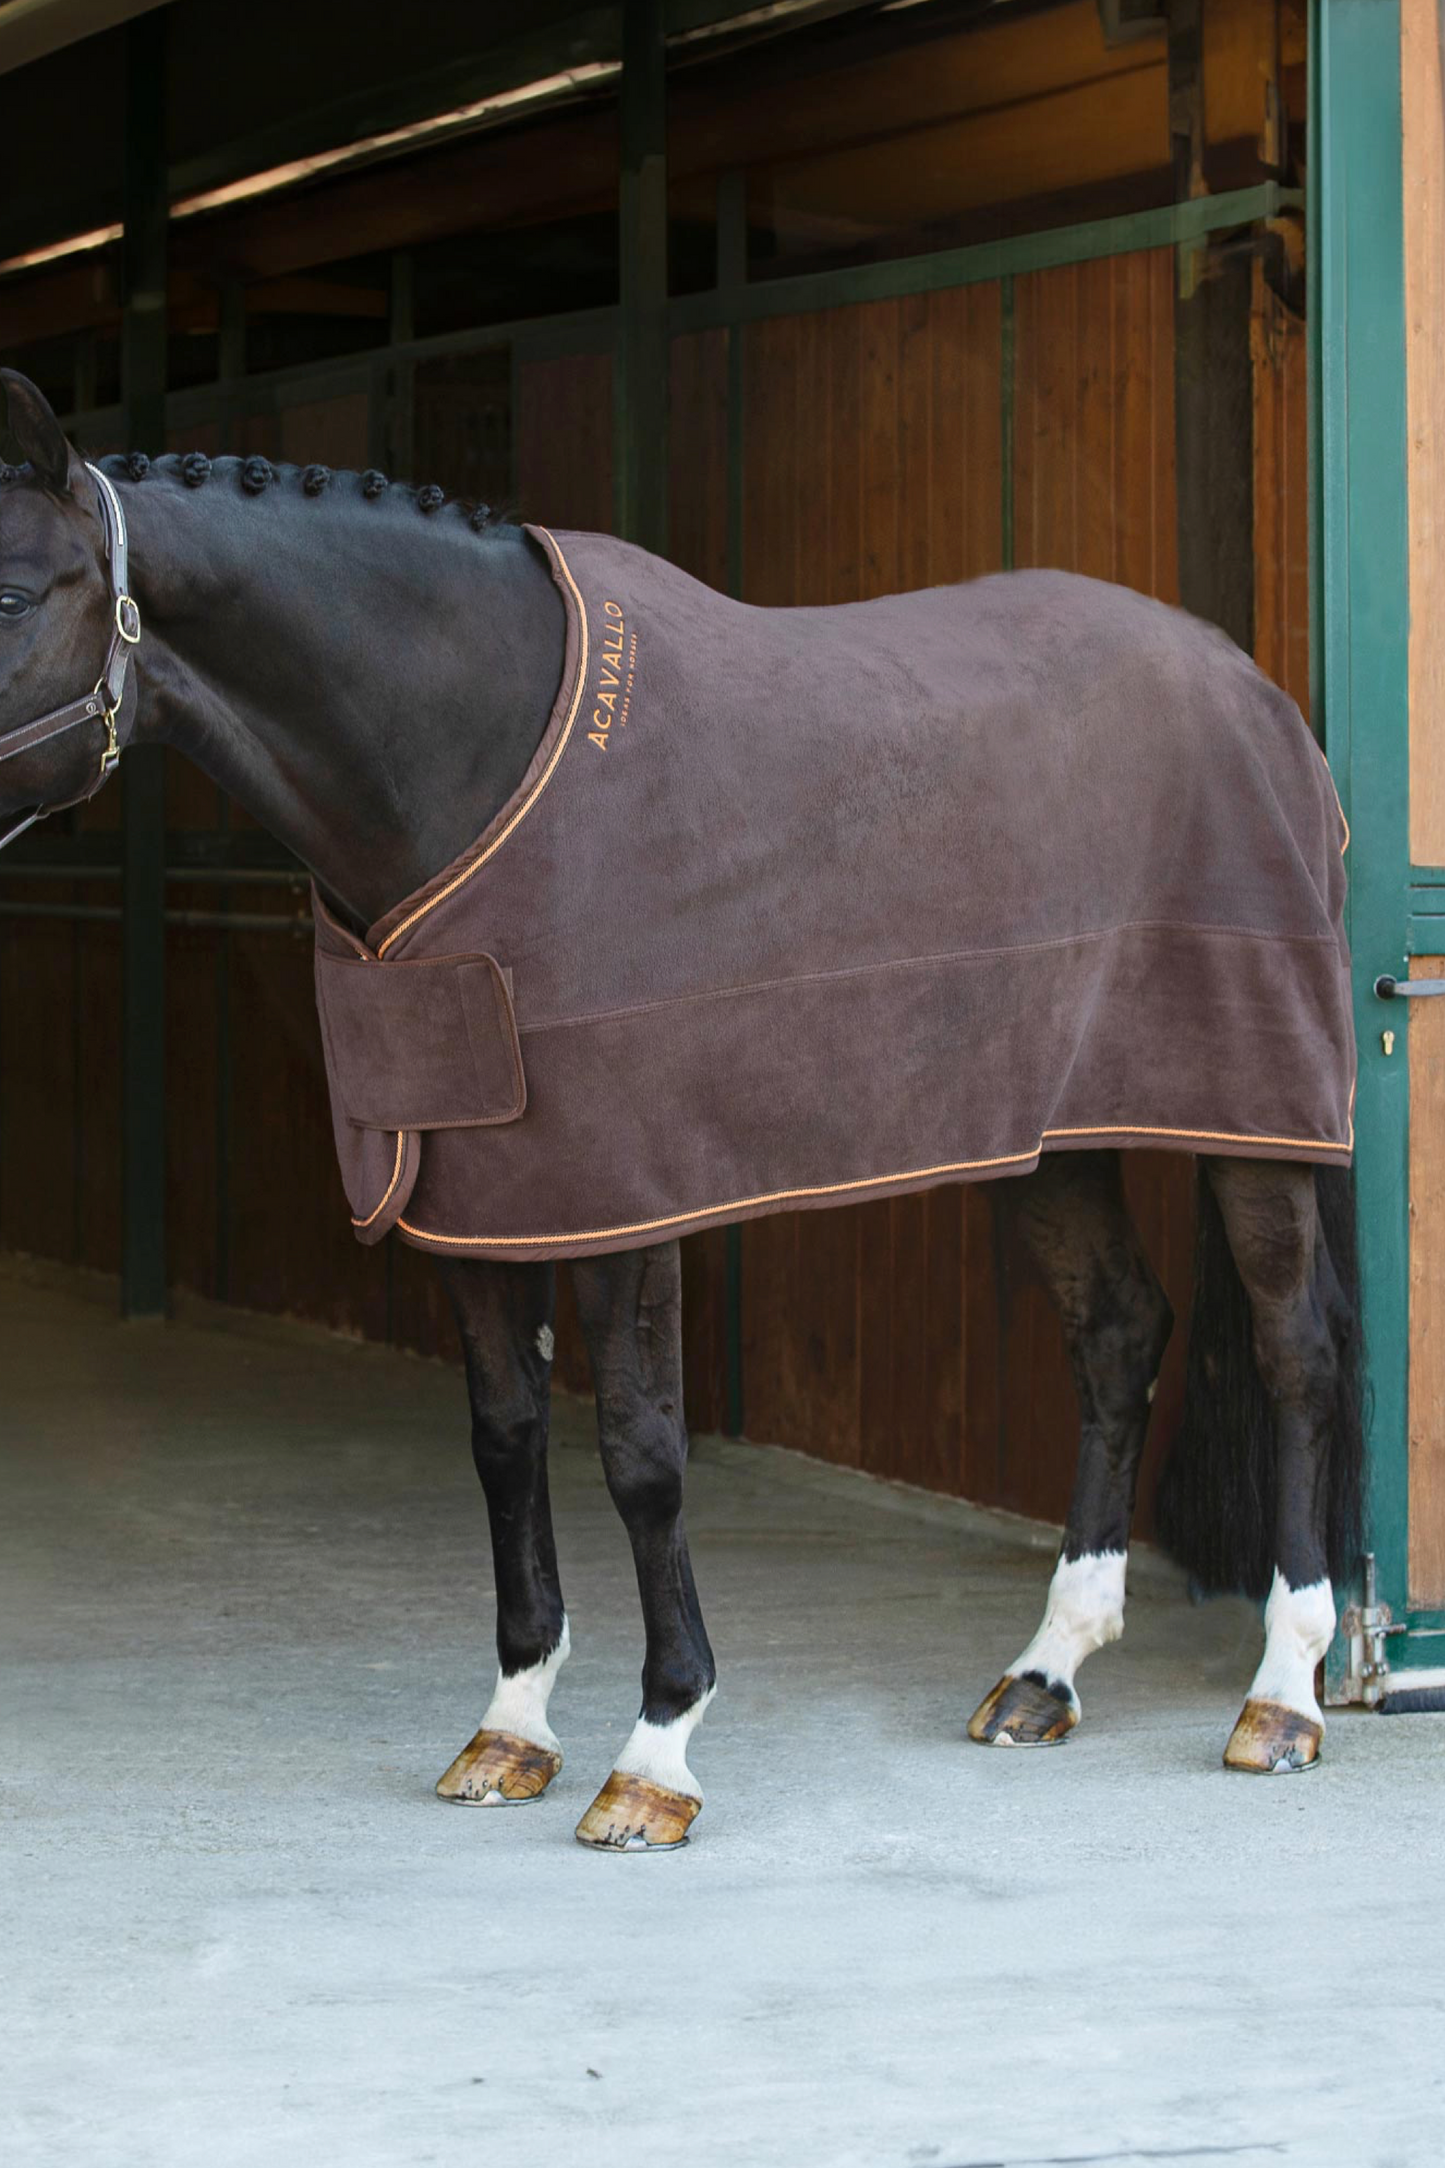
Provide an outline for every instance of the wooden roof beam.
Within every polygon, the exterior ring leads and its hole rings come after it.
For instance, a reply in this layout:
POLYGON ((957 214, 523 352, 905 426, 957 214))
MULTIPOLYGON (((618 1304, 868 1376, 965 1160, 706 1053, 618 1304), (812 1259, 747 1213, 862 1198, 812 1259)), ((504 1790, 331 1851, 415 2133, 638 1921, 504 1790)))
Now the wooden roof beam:
POLYGON ((115 27, 163 4, 163 0, 10 0, 0 11, 0 74, 7 73, 89 36, 115 27))

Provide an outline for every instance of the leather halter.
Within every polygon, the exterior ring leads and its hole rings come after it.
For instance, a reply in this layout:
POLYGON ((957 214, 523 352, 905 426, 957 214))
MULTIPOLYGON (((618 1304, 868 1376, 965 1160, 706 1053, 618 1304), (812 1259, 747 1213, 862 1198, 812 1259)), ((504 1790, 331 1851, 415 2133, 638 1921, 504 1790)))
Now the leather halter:
POLYGON ((85 463, 97 486, 104 529, 108 586, 111 600, 112 630, 103 669, 92 691, 38 718, 0 734, 0 763, 27 752, 85 723, 102 723, 106 734, 97 774, 87 788, 58 806, 36 805, 0 836, 0 851, 46 815, 82 803, 96 794, 119 761, 121 748, 117 734, 117 718, 124 694, 132 648, 138 644, 141 633, 140 611, 128 591, 128 540, 123 509, 113 485, 96 466, 85 463))

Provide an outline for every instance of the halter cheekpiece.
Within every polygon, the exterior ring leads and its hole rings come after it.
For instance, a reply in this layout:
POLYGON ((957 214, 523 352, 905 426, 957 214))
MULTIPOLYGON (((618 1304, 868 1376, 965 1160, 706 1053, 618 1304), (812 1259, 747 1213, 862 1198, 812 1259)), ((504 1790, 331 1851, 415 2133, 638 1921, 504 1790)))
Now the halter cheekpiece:
POLYGON ((139 609, 128 591, 128 539, 123 509, 112 483, 97 467, 87 461, 87 469, 97 485, 102 515, 112 627, 103 669, 91 692, 0 736, 0 763, 29 751, 83 724, 94 721, 103 724, 106 734, 97 773, 88 788, 59 806, 36 805, 0 836, 0 851, 46 815, 82 803, 96 794, 118 763, 121 749, 117 733, 117 719, 124 694, 131 653, 142 635, 139 609))

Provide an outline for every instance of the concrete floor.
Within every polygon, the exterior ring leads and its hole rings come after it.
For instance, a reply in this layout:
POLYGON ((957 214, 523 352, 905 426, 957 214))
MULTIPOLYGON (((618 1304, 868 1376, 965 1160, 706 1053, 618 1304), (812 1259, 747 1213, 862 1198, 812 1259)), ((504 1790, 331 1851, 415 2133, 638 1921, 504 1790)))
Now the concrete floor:
POLYGON ((1218 1757, 1251 1669, 1257 1627, 1242 1604, 1191 1611, 1157 1562, 1141 1562, 1126 1640, 1084 1674, 1085 1724, 1061 1751, 989 1755, 963 1741, 962 1719, 1035 1623, 1050 1560, 1033 1530, 773 1453, 704 1439, 695 1450, 689 1521, 723 1687, 693 1754, 709 1803, 688 1850, 656 1858, 590 1856, 569 1835, 634 1715, 640 1635, 628 1561, 578 1406, 563 1407, 554 1488, 575 1650, 552 1705, 568 1764, 545 1802, 505 1813, 444 1807, 430 1786, 475 1724, 490 1685, 491 1590, 457 1377, 408 1358, 263 1324, 121 1328, 93 1298, 10 1274, 0 1280, 3 1508, 0 2161, 24 2168, 80 2157, 100 2168, 372 2168, 515 2159, 626 2168, 665 2160, 737 2168, 1224 2160, 1408 2168, 1445 2157, 1441 1806, 1445 1799, 1445 1723, 1337 1717, 1319 1773, 1271 1782, 1226 1777, 1218 1757))

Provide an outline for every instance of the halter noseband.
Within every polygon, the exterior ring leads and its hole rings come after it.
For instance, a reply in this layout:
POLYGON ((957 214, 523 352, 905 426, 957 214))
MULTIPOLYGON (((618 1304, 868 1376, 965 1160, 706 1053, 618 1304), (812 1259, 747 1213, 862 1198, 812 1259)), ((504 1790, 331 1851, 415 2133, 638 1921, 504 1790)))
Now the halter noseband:
POLYGON ((47 814, 84 802, 96 794, 119 761, 121 748, 117 736, 117 718, 125 689, 131 651, 142 635, 139 609, 128 591, 128 542, 123 508, 112 484, 98 468, 87 462, 87 468, 97 485, 104 529, 107 575, 112 607, 112 630, 103 669, 91 693, 0 735, 0 762, 21 755, 82 724, 93 721, 103 723, 106 734, 98 771, 88 788, 59 806, 37 805, 0 836, 0 851, 47 814))

